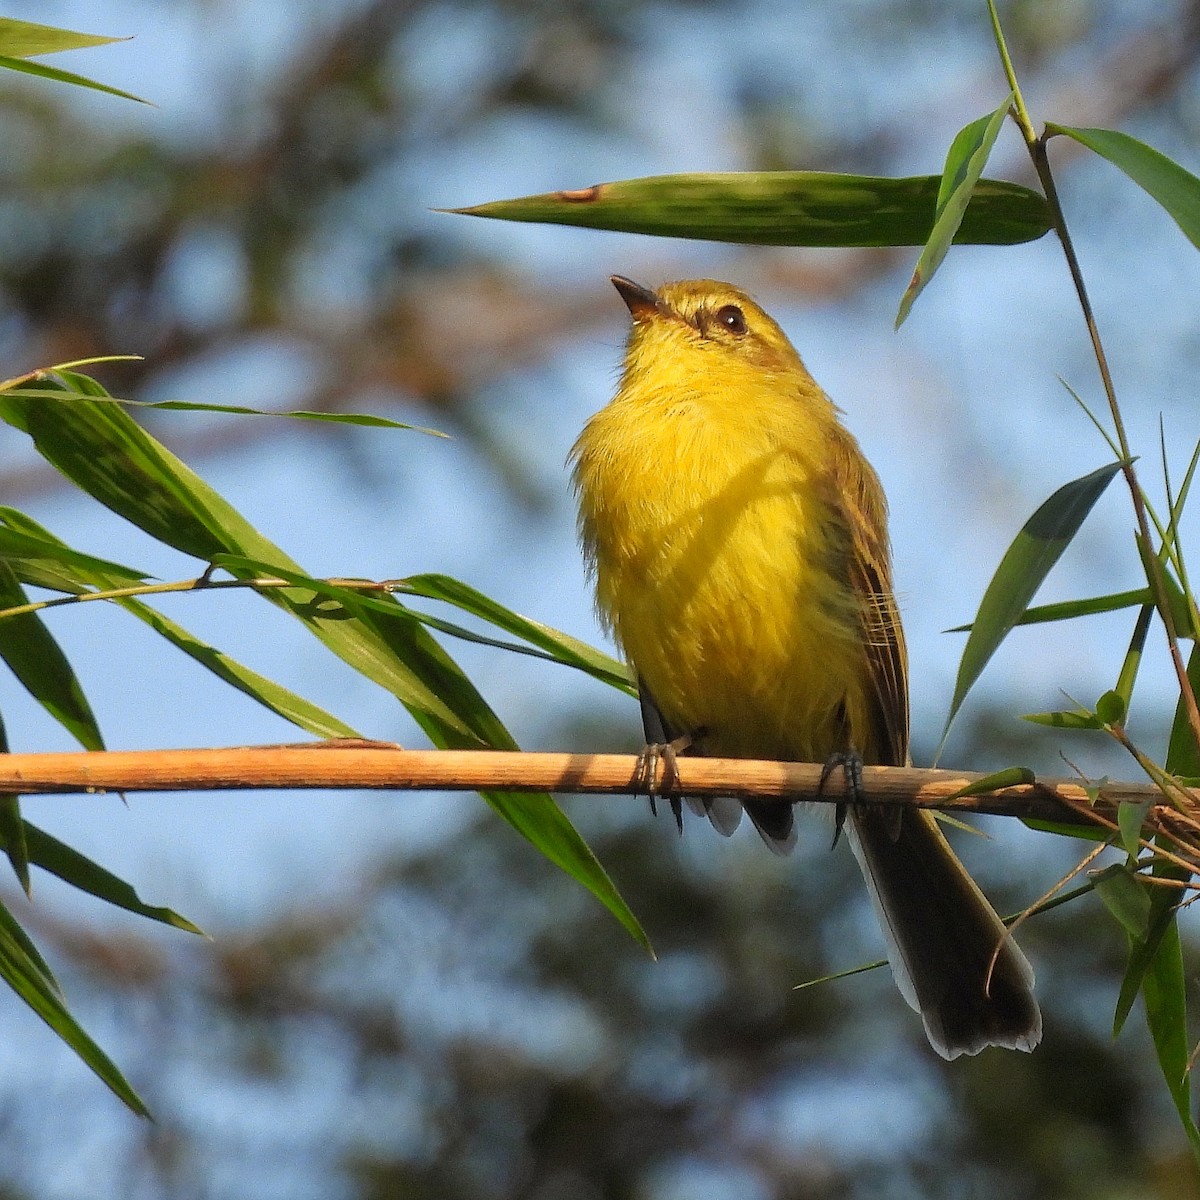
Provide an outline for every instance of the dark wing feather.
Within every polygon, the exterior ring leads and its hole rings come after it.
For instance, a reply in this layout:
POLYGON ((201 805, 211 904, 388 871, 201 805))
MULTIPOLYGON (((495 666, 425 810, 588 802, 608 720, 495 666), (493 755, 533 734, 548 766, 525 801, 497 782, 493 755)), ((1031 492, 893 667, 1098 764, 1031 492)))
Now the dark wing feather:
POLYGON ((907 765, 909 752, 909 712, 906 650, 898 609, 892 587, 886 499, 877 476, 848 432, 842 431, 844 438, 831 459, 834 473, 832 492, 849 537, 846 568, 849 585, 861 603, 863 638, 874 704, 870 740, 857 747, 869 760, 882 765, 907 765))

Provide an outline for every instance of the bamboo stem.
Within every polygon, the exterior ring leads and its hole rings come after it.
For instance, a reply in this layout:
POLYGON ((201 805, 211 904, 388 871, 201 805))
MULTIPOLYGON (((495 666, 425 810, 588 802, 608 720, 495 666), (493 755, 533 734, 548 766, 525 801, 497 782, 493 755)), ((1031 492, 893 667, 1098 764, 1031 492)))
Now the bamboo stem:
MULTIPOLYGON (((483 790, 601 794, 632 794, 644 791, 638 759, 634 755, 404 750, 390 743, 349 740, 258 747, 21 754, 0 754, 0 793, 32 794, 261 789, 366 789, 446 791, 483 790)), ((1121 801, 1140 803, 1162 798, 1154 785, 1107 783, 1091 793, 1076 779, 1046 779, 967 796, 955 794, 982 776, 959 771, 867 766, 863 770, 863 795, 869 803, 910 805, 956 812, 986 813, 1076 823, 1087 820, 1082 808, 1111 816, 1121 801)), ((726 795, 835 803, 846 799, 838 771, 819 795, 822 765, 734 759, 681 757, 678 761, 678 793, 699 796, 726 795)))

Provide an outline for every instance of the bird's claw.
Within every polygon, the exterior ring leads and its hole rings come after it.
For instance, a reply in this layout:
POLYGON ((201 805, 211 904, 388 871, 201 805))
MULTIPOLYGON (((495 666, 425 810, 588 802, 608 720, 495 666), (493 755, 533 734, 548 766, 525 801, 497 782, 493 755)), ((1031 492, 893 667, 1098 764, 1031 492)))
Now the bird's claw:
POLYGON ((835 770, 840 768, 843 772, 844 790, 848 801, 839 803, 835 806, 835 826, 831 849, 838 844, 844 827, 849 803, 861 802, 864 797, 862 773, 863 763, 861 756, 854 748, 847 751, 835 753, 824 764, 817 788, 817 796, 822 795, 829 779, 835 770))
MULTIPOLYGON (((693 740, 690 735, 684 735, 669 742, 646 744, 638 755, 635 779, 638 788, 647 794, 653 816, 657 816, 657 800, 660 795, 676 791, 679 785, 678 756, 692 745, 693 740)), ((678 828, 682 835, 682 801, 678 795, 670 795, 668 800, 678 828)))

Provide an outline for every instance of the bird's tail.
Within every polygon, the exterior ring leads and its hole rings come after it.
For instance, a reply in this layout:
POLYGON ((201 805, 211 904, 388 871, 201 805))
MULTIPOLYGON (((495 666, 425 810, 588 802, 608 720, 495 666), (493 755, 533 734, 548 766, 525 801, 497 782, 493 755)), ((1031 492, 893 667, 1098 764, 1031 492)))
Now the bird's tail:
POLYGON ((929 812, 908 810, 897 823, 892 814, 864 806, 850 806, 847 831, 888 943, 888 955, 899 989, 913 1009, 920 1011, 931 1046, 948 1060, 992 1045, 1029 1051, 1039 1043, 1042 1030, 1041 1014, 1033 992, 1034 972, 985 897, 954 854, 929 812))

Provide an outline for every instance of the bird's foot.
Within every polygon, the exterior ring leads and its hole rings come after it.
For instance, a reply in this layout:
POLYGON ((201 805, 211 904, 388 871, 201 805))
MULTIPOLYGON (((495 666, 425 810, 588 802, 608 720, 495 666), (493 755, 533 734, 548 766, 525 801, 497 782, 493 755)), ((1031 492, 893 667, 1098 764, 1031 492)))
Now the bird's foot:
MULTIPOLYGON (((694 739, 689 733, 667 742, 646 744, 638 755, 636 778, 638 789, 644 791, 648 797, 653 815, 657 816, 657 798, 662 794, 676 790, 679 783, 677 758, 694 744, 694 739)), ((678 829, 682 834, 682 799, 676 795, 668 798, 678 829)))
POLYGON ((847 800, 836 805, 835 810, 835 825, 831 849, 837 845, 842 833, 846 818, 849 803, 861 802, 864 798, 862 775, 863 761, 861 755, 853 747, 847 751, 835 753, 825 763, 818 783, 817 796, 822 795, 829 778, 839 768, 843 771, 844 790, 847 800))

